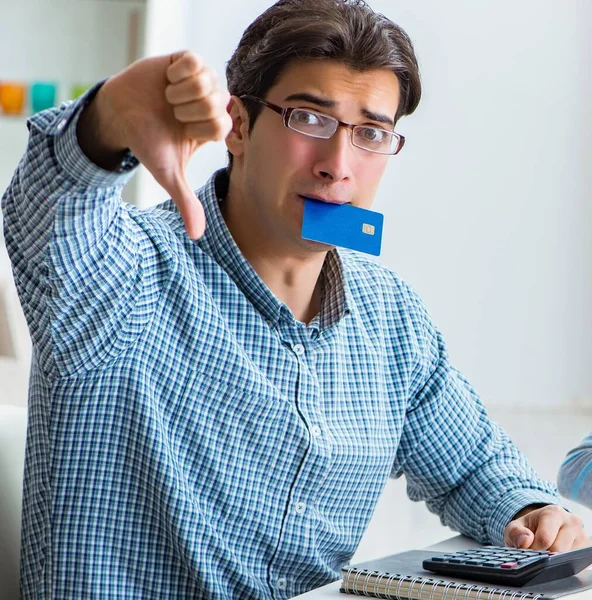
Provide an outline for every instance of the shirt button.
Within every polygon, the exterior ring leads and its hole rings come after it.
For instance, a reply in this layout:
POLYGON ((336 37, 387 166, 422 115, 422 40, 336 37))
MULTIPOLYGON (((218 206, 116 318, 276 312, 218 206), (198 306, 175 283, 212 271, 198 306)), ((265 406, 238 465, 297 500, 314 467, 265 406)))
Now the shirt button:
POLYGON ((68 120, 64 119, 63 120, 59 122, 57 126, 57 130, 60 131, 64 128, 68 120))
POLYGON ((317 437, 321 436, 322 432, 320 427, 318 425, 314 425, 311 430, 312 434, 316 437, 317 437))
POLYGON ((306 503, 302 502, 298 502, 295 506, 295 512, 298 514, 303 514, 306 510, 306 503))
POLYGON ((304 346, 300 344, 294 344, 292 348, 294 352, 297 356, 301 356, 304 355, 305 351, 304 346))
POLYGON ((277 588, 281 590, 285 590, 287 585, 287 581, 286 578, 278 578, 276 582, 276 584, 277 588))

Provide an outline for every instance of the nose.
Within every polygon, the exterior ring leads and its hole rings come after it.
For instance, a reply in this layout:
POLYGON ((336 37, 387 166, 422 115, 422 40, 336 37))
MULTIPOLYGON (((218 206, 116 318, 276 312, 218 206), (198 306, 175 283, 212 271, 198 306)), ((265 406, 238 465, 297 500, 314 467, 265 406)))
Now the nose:
POLYGON ((313 168, 314 176, 325 181, 340 182, 349 179, 352 175, 353 147, 349 138, 350 133, 345 127, 339 127, 333 136, 327 140, 320 140, 318 145, 319 151, 318 157, 313 168))

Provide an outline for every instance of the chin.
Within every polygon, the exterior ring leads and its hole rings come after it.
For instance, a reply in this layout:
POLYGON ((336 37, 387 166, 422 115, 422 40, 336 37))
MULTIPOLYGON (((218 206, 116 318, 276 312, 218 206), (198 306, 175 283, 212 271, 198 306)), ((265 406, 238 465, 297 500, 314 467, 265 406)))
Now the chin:
POLYGON ((335 246, 302 238, 300 236, 300 246, 309 252, 320 253, 325 253, 334 250, 335 246))

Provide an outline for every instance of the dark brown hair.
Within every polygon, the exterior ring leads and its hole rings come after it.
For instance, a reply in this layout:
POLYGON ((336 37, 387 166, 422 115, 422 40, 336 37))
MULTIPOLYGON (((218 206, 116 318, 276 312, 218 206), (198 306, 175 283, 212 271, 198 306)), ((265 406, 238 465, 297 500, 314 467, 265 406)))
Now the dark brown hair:
MULTIPOLYGON (((256 19, 245 31, 227 66, 226 73, 228 89, 231 94, 239 97, 246 94, 264 98, 289 63, 294 60, 329 59, 336 60, 357 71, 385 68, 390 70, 397 76, 400 88, 400 100, 394 122, 402 116, 411 114, 416 108, 421 96, 421 84, 417 60, 412 43, 405 31, 383 15, 376 13, 362 0, 279 0, 256 19)), ((258 103, 248 102, 246 106, 249 116, 249 131, 251 130, 262 108, 258 103)))

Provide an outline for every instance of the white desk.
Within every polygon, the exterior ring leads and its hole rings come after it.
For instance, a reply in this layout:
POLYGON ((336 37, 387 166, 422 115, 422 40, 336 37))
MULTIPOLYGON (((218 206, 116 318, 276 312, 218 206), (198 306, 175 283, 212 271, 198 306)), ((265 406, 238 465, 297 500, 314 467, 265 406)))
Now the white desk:
MULTIPOLYGON (((296 597, 305 600, 335 600, 339 598, 343 600, 346 596, 340 593, 339 590, 341 581, 339 580, 330 584, 296 597)), ((426 550, 443 551, 456 551, 468 548, 480 546, 478 542, 463 536, 459 535, 428 547, 426 550)))

